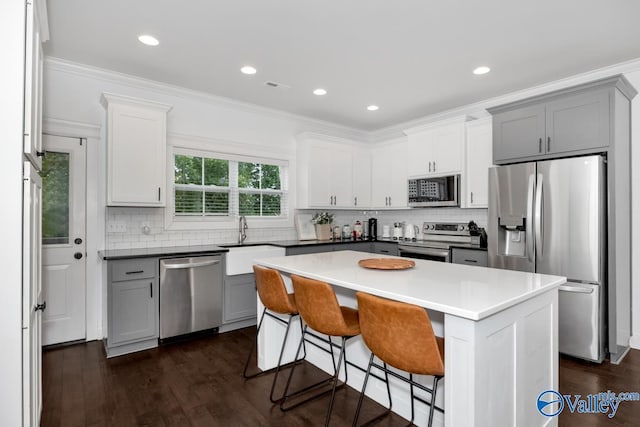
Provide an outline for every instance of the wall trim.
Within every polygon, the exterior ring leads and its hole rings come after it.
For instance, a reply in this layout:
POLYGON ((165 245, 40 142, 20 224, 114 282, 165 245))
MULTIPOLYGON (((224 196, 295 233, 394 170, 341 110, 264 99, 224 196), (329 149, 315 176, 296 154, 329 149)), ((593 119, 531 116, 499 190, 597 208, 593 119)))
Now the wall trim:
POLYGON ((99 125, 83 123, 52 118, 43 118, 43 132, 52 135, 71 137, 99 139, 101 138, 101 126, 99 125))
POLYGON ((178 86, 101 68, 95 67, 58 58, 47 56, 45 60, 45 66, 49 69, 69 74, 86 77, 111 83, 124 85, 141 90, 146 90, 187 99, 194 99, 248 113, 259 114, 285 120, 291 120, 298 121, 336 136, 364 141, 368 140, 368 132, 354 128, 295 114, 215 95, 178 86))
POLYGON ((427 116, 370 132, 368 142, 378 142, 401 136, 404 129, 419 127, 435 122, 466 114, 479 118, 490 115, 485 109, 554 91, 562 89, 615 75, 640 71, 640 58, 627 61, 545 83, 484 100, 471 104, 465 105, 427 116))

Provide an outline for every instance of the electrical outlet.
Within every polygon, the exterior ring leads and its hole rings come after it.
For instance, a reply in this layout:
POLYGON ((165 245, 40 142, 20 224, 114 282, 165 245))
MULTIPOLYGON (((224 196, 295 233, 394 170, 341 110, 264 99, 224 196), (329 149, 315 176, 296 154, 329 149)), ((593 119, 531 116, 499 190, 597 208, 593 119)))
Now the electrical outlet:
POLYGON ((126 233, 126 223, 122 222, 109 222, 107 228, 107 232, 110 233, 126 233))

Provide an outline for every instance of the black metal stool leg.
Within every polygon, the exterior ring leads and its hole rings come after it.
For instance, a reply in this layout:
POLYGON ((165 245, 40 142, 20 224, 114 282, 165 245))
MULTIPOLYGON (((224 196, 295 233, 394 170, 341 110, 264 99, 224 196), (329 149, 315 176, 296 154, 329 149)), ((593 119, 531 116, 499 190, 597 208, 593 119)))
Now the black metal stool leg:
POLYGON ((363 387, 359 397, 355 415, 354 416, 354 420, 352 424, 353 427, 356 427, 359 415, 365 394, 366 388, 370 374, 372 366, 374 355, 375 354, 371 353, 370 359, 363 383, 363 387))
POLYGON ((409 379, 410 377, 410 384, 411 404, 411 423, 409 424, 413 424, 414 422, 414 395, 413 378, 413 374, 410 374, 409 379))
POLYGON ((431 427, 432 425, 433 416, 436 399, 436 396, 438 383, 441 377, 435 376, 434 375, 432 390, 431 399, 431 403, 429 411, 428 427, 431 427))
POLYGON ((260 319, 257 329, 256 336, 246 361, 243 372, 243 377, 246 379, 252 378, 262 374, 264 372, 260 372, 251 375, 247 375, 247 372, 251 357, 257 345, 258 336, 260 332, 261 328, 266 312, 266 308, 264 308, 262 313, 260 319))
MULTIPOLYGON (((341 345, 342 344, 337 365, 337 368, 335 372, 332 390, 329 406, 325 420, 325 427, 329 426, 330 419, 334 402, 336 389, 339 377, 339 373, 342 362, 345 357, 346 339, 345 337, 342 337, 341 345)), ((346 374, 346 362, 345 364, 345 376, 346 374)))
MULTIPOLYGON (((289 315, 289 317, 285 331, 285 333, 282 344, 280 353, 275 372, 275 375, 273 380, 271 389, 270 394, 270 402, 274 403, 278 402, 283 396, 275 400, 273 396, 278 376, 282 366, 281 364, 285 349, 287 341, 289 331, 293 317, 293 315, 289 315)), ((292 363, 298 362, 296 354, 296 357, 292 363)))

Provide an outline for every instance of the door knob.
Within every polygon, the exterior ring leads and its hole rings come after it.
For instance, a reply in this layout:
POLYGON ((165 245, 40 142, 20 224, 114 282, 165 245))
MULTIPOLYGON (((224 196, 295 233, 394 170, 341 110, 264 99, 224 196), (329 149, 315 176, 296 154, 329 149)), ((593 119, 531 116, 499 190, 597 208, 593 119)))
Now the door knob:
POLYGON ((80 252, 76 252, 74 255, 74 258, 78 260, 80 260, 83 256, 84 255, 80 252))
POLYGON ((78 245, 82 244, 83 240, 80 238, 76 238, 74 241, 75 244, 78 245))
POLYGON ((41 304, 36 304, 34 308, 34 311, 42 311, 46 310, 46 301, 45 301, 41 304))

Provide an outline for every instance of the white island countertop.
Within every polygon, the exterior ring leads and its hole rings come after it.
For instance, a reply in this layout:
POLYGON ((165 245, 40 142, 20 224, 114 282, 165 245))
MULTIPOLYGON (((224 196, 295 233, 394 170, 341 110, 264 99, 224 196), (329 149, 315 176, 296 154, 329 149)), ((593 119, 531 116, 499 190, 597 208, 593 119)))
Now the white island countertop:
POLYGON ((255 260, 256 264, 323 281, 352 290, 365 292, 398 301, 402 301, 470 320, 480 320, 541 294, 556 288, 567 281, 565 277, 446 263, 415 259, 415 267, 405 270, 373 270, 358 266, 358 260, 372 258, 389 258, 383 255, 352 251, 339 251, 293 256, 268 258, 255 260))

